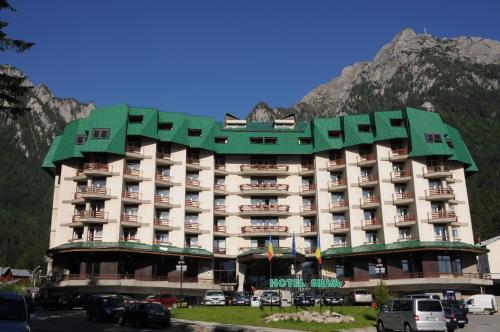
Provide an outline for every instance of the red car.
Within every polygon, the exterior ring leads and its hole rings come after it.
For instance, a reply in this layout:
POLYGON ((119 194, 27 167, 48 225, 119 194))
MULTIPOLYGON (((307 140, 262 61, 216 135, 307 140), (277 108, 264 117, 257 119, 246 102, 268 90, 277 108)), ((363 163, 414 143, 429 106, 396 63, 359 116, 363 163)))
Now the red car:
POLYGON ((150 302, 160 303, 161 304, 165 307, 177 307, 177 299, 174 295, 167 293, 161 293, 159 294, 151 295, 146 298, 145 301, 150 302))

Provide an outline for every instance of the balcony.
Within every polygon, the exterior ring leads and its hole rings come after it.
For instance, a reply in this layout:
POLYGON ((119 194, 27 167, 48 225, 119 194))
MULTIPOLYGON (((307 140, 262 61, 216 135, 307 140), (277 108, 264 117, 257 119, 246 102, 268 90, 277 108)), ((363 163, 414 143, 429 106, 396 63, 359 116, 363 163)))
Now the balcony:
POLYGON ((305 205, 301 207, 301 216, 309 216, 314 215, 317 213, 317 209, 316 205, 312 204, 310 205, 305 205))
POLYGON ((224 184, 215 184, 214 187, 214 194, 217 195, 223 195, 225 196, 229 194, 227 190, 227 186, 224 184))
POLYGON ((138 204, 142 203, 141 198, 141 194, 138 192, 130 192, 125 190, 125 191, 122 192, 122 201, 123 203, 138 204))
POLYGON ((104 211, 85 210, 83 211, 77 211, 72 217, 72 222, 75 223, 107 223, 108 221, 108 213, 104 211))
POLYGON ((408 157, 409 151, 408 147, 402 147, 404 148, 393 149, 390 151, 389 156, 389 160, 395 162, 399 161, 403 161, 407 159, 408 157))
POLYGON ((332 222, 330 225, 330 233, 337 234, 341 234, 348 233, 350 229, 350 225, 348 221, 338 222, 337 220, 336 222, 332 222))
POLYGON ((83 165, 83 169, 79 170, 78 169, 77 175, 82 174, 90 176, 112 176, 112 169, 110 165, 99 163, 86 163, 83 165))
POLYGON ((413 194, 410 192, 398 192, 393 194, 393 204, 396 205, 408 205, 408 204, 413 202, 414 200, 413 194))
POLYGON ((288 232, 288 227, 286 226, 244 226, 240 229, 244 236, 260 236, 279 235, 289 235, 288 232))
POLYGON ((173 226, 171 221, 167 219, 163 218, 154 218, 154 229, 157 230, 173 230, 173 226))
POLYGON ((301 164, 299 171, 299 175, 303 176, 314 175, 314 171, 315 171, 313 163, 309 163, 307 164, 301 164))
POLYGON ((285 196, 289 195, 288 190, 289 186, 285 184, 279 184, 275 183, 273 184, 267 183, 269 184, 246 184, 240 185, 240 195, 251 196, 285 196))
POLYGON ((200 163, 200 159, 196 157, 187 157, 186 160, 186 170, 197 171, 202 170, 203 168, 200 163))
POLYGON ((228 175, 228 173, 226 169, 226 165, 224 163, 220 163, 216 162, 214 166, 214 174, 217 175, 228 175))
POLYGON ((110 189, 105 187, 97 187, 91 186, 89 187, 85 187, 79 188, 79 190, 75 193, 74 198, 77 199, 81 199, 79 198, 85 199, 104 200, 109 199, 111 198, 110 193, 110 189))
POLYGON ((269 205, 264 204, 260 205, 240 205, 240 211, 241 215, 246 216, 286 216, 290 214, 288 205, 268 204, 269 205))
POLYGON ((395 226, 398 227, 404 227, 411 226, 416 224, 416 218, 414 215, 410 214, 405 214, 407 215, 400 215, 395 217, 395 226))
POLYGON ((376 162, 376 155, 375 153, 371 153, 369 154, 362 154, 358 157, 357 161, 357 165, 360 166, 370 166, 375 164, 376 162))
POLYGON ((142 181, 142 172, 141 170, 131 169, 125 168, 123 172, 123 179, 126 181, 134 181, 134 182, 138 181, 142 181))
POLYGON ((241 175, 259 175, 280 176, 289 175, 289 169, 288 165, 282 164, 244 164, 240 166, 241 175))
POLYGON ((443 242, 447 242, 449 241, 449 237, 446 235, 435 235, 434 240, 437 241, 443 242))
POLYGON ((203 190, 200 180, 194 179, 186 179, 185 184, 186 191, 198 191, 198 192, 203 190))
POLYGON ((349 204, 347 200, 340 200, 336 201, 330 202, 329 207, 329 212, 344 212, 349 210, 349 204))
POLYGON ((344 159, 334 159, 327 162, 327 170, 330 171, 336 171, 344 169, 346 166, 346 160, 344 159))
POLYGON ((314 184, 305 184, 300 187, 300 192, 298 193, 302 196, 308 196, 315 195, 316 191, 316 188, 314 184))
POLYGON ((399 242, 408 241, 417 240, 418 238, 412 235, 404 235, 406 236, 402 236, 398 237, 397 241, 399 242))
POLYGON ((124 226, 128 226, 139 227, 140 225, 140 217, 136 215, 126 214, 122 214, 121 223, 124 226))
POLYGON ((167 209, 175 207, 171 201, 170 197, 167 196, 155 195, 155 207, 162 208, 167 208, 167 209))
POLYGON ((161 173, 156 173, 155 180, 155 184, 160 187, 170 187, 175 185, 172 180, 172 177, 168 175, 164 175, 161 173))
POLYGON ((367 196, 369 197, 364 197, 360 199, 360 207, 363 209, 375 208, 380 206, 380 202, 378 197, 376 196, 367 196))
POLYGON ((214 234, 220 236, 227 236, 227 231, 226 226, 220 225, 214 225, 214 234))
POLYGON ((226 255, 226 248, 219 247, 215 247, 214 245, 213 251, 214 255, 226 255))
POLYGON ((438 212, 433 212, 428 214, 428 222, 431 223, 454 223, 458 222, 458 218, 454 211, 440 211, 438 212))
POLYGON ((347 247, 347 243, 345 242, 337 242, 339 243, 334 243, 330 246, 333 248, 340 248, 347 247))
POLYGON ((103 237, 101 236, 103 235, 95 235, 89 234, 87 238, 87 242, 101 242, 103 237))
POLYGON ((385 243, 381 240, 377 239, 370 239, 372 240, 368 239, 370 240, 365 240, 364 243, 365 245, 378 244, 382 244, 385 243))
POLYGON ((311 256, 315 254, 316 253, 316 249, 318 248, 314 247, 307 247, 304 249, 304 253, 308 256, 311 256))
POLYGON ((228 213, 225 205, 214 205, 213 212, 215 216, 226 216, 230 214, 228 213))
POLYGON ((303 226, 303 230, 301 234, 301 236, 313 236, 317 234, 317 229, 316 225, 309 225, 307 226, 303 226))
POLYGON ((451 200, 455 199, 455 195, 453 189, 449 187, 444 188, 426 189, 426 199, 430 201, 440 201, 451 200))
POLYGON ((126 157, 129 159, 143 159, 144 155, 143 157, 141 146, 136 144, 127 144, 126 147, 125 152, 126 150, 126 157))
POLYGON ((448 165, 436 165, 432 166, 428 166, 423 168, 423 174, 424 178, 432 179, 437 178, 452 178, 452 173, 448 165))
POLYGON ((202 246, 195 243, 191 243, 187 242, 184 244, 185 248, 191 248, 200 249, 202 246))
POLYGON ((184 229, 185 233, 190 234, 201 234, 202 232, 200 229, 200 224, 197 222, 185 222, 184 225, 184 229))
POLYGON ((341 192, 346 190, 347 188, 347 183, 346 179, 336 179, 338 180, 330 181, 328 183, 328 191, 331 192, 341 192))
POLYGON ((375 218, 370 219, 366 219, 362 220, 362 230, 377 230, 382 228, 382 224, 380 219, 375 217, 375 218))
POLYGON ((171 159, 171 155, 169 152, 158 150, 156 156, 156 163, 159 165, 165 165, 165 166, 169 165, 173 165, 174 163, 171 159))
POLYGON ((121 241, 136 242, 140 242, 140 239, 135 235, 131 235, 127 236, 122 236, 120 240, 121 241))
POLYGON ((407 169, 406 170, 402 170, 392 171, 391 174, 391 182, 394 183, 406 183, 412 180, 412 175, 411 170, 407 169))
POLYGON ((185 211, 188 212, 202 212, 202 210, 200 206, 200 201, 190 200, 191 199, 186 199, 185 202, 185 211))
POLYGON ((154 244, 162 246, 170 246, 173 244, 167 239, 154 239, 153 242, 154 244))
POLYGON ((376 176, 372 175, 366 175, 364 176, 360 176, 358 179, 359 187, 365 188, 366 187, 375 187, 378 183, 378 179, 376 176))

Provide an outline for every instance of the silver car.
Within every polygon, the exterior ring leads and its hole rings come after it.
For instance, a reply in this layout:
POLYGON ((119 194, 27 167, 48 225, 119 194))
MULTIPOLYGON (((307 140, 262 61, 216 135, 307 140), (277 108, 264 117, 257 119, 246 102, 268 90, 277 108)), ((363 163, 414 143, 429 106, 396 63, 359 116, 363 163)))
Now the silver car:
POLYGON ((394 299, 387 304, 382 306, 377 318, 377 331, 382 332, 388 330, 392 330, 409 332, 414 331, 447 331, 446 322, 444 312, 440 301, 429 299, 414 299, 404 298, 402 299, 394 299))

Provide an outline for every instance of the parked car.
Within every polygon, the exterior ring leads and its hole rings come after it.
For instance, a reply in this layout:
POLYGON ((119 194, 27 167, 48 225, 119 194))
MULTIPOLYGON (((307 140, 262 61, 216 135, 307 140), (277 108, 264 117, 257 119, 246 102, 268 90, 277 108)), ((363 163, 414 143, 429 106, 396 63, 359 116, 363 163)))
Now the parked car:
POLYGON ((294 297, 293 301, 294 305, 299 306, 314 306, 315 304, 315 295, 314 293, 306 292, 300 292, 294 297))
POLYGON ((231 301, 231 304, 234 305, 250 305, 251 301, 251 298, 249 294, 247 293, 238 293, 234 295, 231 301))
POLYGON ((458 327, 458 323, 457 318, 454 313, 452 308, 447 308, 443 307, 445 315, 446 324, 447 330, 449 332, 454 332, 458 327))
POLYGON ((443 307, 450 307, 458 309, 467 314, 469 310, 467 304, 462 300, 443 300, 442 303, 443 307))
POLYGON ((489 294, 477 294, 473 295, 467 299, 466 303, 468 307, 470 313, 484 313, 493 314, 498 312, 498 306, 496 300, 494 296, 489 294))
POLYGON ((156 294, 148 296, 145 300, 147 302, 152 302, 159 303, 166 307, 166 308, 177 307, 177 299, 174 295, 167 293, 158 293, 160 294, 156 294))
POLYGON ((328 305, 343 305, 344 303, 344 296, 339 295, 338 293, 332 292, 325 292, 322 297, 323 305, 327 306, 328 305))
POLYGON ((440 295, 432 294, 411 294, 404 296, 404 298, 419 299, 433 299, 438 300, 442 299, 438 296, 440 295))
POLYGON ((170 325, 170 310, 166 309, 164 305, 156 302, 148 302, 145 301, 141 302, 135 302, 128 307, 123 310, 119 318, 118 323, 122 326, 128 324, 133 324, 139 327, 143 327, 151 325, 157 325, 164 328, 170 325))
POLYGON ((253 307, 259 307, 260 305, 260 297, 255 295, 251 297, 250 306, 253 307))
POLYGON ((221 291, 206 291, 204 299, 204 304, 207 305, 226 305, 226 299, 225 294, 221 291))
POLYGON ((280 295, 278 291, 264 291, 261 296, 260 299, 260 306, 266 306, 270 305, 277 306, 281 306, 281 299, 280 295))
POLYGON ((46 310, 52 309, 57 310, 68 309, 70 310, 74 308, 73 297, 72 295, 68 294, 58 294, 56 295, 53 294, 49 295, 43 300, 42 305, 45 311, 46 310))
POLYGON ((183 296, 181 297, 177 297, 177 301, 176 303, 178 308, 191 308, 195 305, 198 304, 198 301, 196 297, 192 296, 183 296))
POLYGON ((363 289, 360 289, 352 291, 349 297, 349 302, 353 304, 354 305, 369 305, 373 302, 373 298, 372 295, 369 290, 363 289))
POLYGON ((16 293, 10 292, 0 292, 0 331, 23 332, 29 332, 30 330, 29 324, 30 320, 30 315, 28 311, 25 299, 22 295, 16 293))
POLYGON ((112 321, 118 321, 119 318, 125 307, 124 303, 119 297, 112 295, 95 295, 91 296, 87 305, 87 320, 112 321))
POLYGON ((468 325, 468 318, 466 313, 465 313, 461 310, 457 308, 451 307, 447 307, 443 306, 447 319, 450 318, 456 321, 457 325, 459 328, 463 328, 467 323, 468 325))

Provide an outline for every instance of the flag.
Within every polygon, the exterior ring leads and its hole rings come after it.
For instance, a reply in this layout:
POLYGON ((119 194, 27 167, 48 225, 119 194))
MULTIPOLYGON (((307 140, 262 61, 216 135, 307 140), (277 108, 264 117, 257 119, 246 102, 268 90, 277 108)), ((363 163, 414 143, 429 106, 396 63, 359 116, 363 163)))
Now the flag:
POLYGON ((271 236, 269 233, 268 249, 267 256, 269 261, 271 261, 273 257, 274 253, 273 250, 273 246, 271 236))
POLYGON ((317 246, 316 250, 315 255, 317 259, 319 264, 321 265, 322 263, 321 251, 320 246, 320 239, 318 235, 317 240, 317 246))
POLYGON ((296 257, 296 248, 295 235, 293 231, 292 246, 292 256, 295 257, 296 257))

